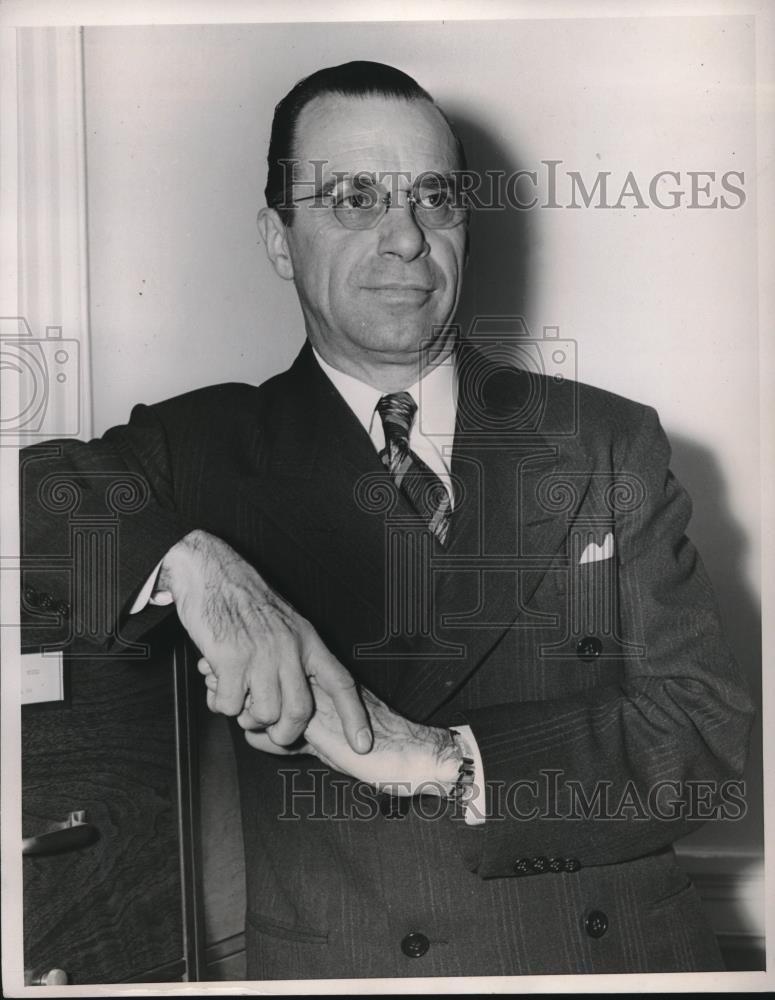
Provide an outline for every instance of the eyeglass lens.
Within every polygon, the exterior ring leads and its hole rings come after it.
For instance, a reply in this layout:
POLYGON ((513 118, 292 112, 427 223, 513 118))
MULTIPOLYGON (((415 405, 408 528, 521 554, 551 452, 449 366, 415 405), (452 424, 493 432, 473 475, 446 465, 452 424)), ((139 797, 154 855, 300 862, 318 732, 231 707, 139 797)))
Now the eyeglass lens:
MULTIPOLYGON (((375 227, 391 205, 392 193, 387 186, 366 177, 356 177, 334 194, 333 207, 335 218, 348 229, 365 229, 375 227)), ((413 213, 418 223, 428 229, 449 228, 458 224, 465 218, 466 210, 464 206, 456 203, 453 186, 441 177, 436 177, 414 185, 410 197, 413 213)))

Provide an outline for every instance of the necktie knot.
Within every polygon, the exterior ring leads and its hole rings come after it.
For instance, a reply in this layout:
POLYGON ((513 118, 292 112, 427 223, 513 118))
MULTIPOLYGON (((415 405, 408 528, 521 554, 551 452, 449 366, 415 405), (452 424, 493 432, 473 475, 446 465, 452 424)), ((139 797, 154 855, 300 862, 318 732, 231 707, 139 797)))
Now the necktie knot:
POLYGON ((382 422, 387 447, 397 445, 408 450, 409 435, 417 410, 417 405, 410 393, 403 391, 382 396, 379 400, 376 407, 382 422))

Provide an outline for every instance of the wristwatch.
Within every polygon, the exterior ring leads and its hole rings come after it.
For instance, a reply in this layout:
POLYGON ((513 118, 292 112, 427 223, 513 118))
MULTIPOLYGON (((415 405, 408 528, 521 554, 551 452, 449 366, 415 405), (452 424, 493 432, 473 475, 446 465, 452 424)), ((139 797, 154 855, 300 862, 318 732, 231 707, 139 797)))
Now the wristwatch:
POLYGON ((449 799, 457 801, 465 801, 469 794, 474 782, 474 760, 469 749, 458 730, 450 729, 450 733, 460 758, 457 776, 448 794, 449 799))

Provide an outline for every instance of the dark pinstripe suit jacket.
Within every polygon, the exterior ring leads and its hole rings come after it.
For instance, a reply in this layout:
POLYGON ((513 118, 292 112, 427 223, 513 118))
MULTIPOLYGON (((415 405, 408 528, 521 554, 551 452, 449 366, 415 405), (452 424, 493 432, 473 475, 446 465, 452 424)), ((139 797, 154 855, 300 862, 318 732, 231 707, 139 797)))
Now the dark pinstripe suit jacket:
POLYGON ((114 645, 135 640, 169 610, 152 608, 128 620, 126 610, 149 570, 177 538, 196 525, 226 539, 306 616, 354 675, 408 718, 440 725, 469 722, 482 752, 490 812, 485 826, 467 827, 449 805, 438 815, 438 800, 415 799, 408 811, 304 757, 278 760, 251 750, 236 732, 246 854, 248 963, 250 978, 469 975, 689 970, 719 968, 719 955, 690 882, 676 865, 670 845, 718 807, 735 810, 736 791, 723 783, 741 774, 753 709, 721 631, 708 578, 685 532, 691 502, 668 471, 669 448, 654 411, 601 390, 491 369, 472 348, 459 352, 460 398, 452 467, 457 501, 446 547, 420 530, 376 458, 371 442, 305 347, 290 370, 259 387, 228 385, 199 390, 152 407, 136 407, 129 423, 96 441, 28 449, 24 462, 27 643, 60 645, 68 632, 114 645), (62 481, 77 486, 81 513, 105 502, 105 472, 126 483, 107 500, 118 526, 118 582, 101 624, 88 616, 88 598, 70 583, 72 501, 62 500, 62 481))

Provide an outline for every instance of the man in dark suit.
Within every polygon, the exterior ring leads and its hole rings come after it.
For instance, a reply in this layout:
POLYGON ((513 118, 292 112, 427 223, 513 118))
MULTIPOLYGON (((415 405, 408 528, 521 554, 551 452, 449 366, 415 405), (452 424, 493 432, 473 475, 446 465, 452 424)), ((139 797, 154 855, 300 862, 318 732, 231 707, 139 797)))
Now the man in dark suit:
MULTIPOLYGON (((691 504, 668 470, 669 447, 653 410, 590 387, 552 380, 504 359, 502 343, 460 342, 452 326, 467 250, 467 211, 454 179, 464 165, 460 145, 441 110, 414 81, 388 66, 355 62, 316 74, 297 85, 275 110, 266 201, 258 222, 274 270, 297 289, 309 340, 290 370, 261 385, 219 385, 133 412, 130 422, 95 441, 26 455, 25 554, 50 553, 64 530, 55 477, 81 485, 107 470, 136 484, 139 500, 123 506, 111 642, 128 642, 148 632, 171 604, 200 651, 210 707, 233 717, 246 852, 248 975, 253 979, 699 970, 722 967, 693 886, 675 863, 671 843, 734 801, 752 717, 751 704, 722 635, 708 577, 684 533, 691 504)), ((61 612, 77 633, 89 610, 81 589, 68 602, 66 577, 44 566, 26 572, 27 604, 61 612)), ((41 622, 28 635, 38 644, 52 641, 41 622)))

